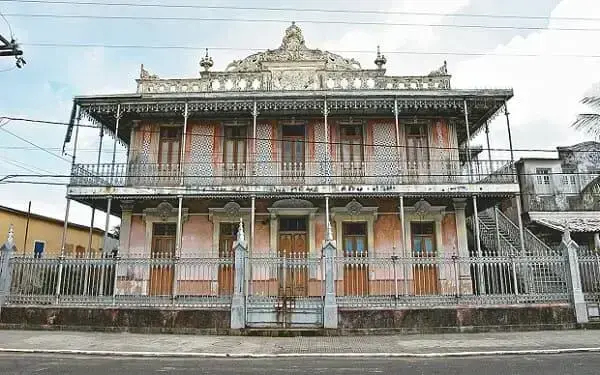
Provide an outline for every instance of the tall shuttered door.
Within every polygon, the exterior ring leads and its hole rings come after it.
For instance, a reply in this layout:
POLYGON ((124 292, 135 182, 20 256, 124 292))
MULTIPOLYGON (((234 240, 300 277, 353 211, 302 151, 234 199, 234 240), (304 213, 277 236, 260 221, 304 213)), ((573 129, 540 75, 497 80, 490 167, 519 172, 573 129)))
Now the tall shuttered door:
POLYGON ((153 226, 153 234, 152 241, 151 256, 154 261, 150 268, 150 277, 149 294, 155 296, 169 296, 172 294, 174 279, 174 271, 172 261, 175 255, 176 239, 176 224, 166 223, 155 223, 153 226))
POLYGON ((148 176, 152 181, 153 177, 155 181, 158 178, 161 183, 172 184, 179 183, 179 167, 181 147, 182 129, 177 127, 161 127, 160 132, 159 151, 158 160, 159 164, 158 169, 158 176, 148 176))
POLYGON ((435 264, 436 256, 434 222, 419 222, 417 223, 411 223, 412 243, 412 250, 415 261, 413 268, 413 290, 415 295, 431 295, 439 293, 439 273, 437 264, 435 264))
POLYGON ((220 223, 219 242, 219 259, 228 263, 219 265, 218 274, 218 287, 219 295, 233 295, 234 269, 234 260, 233 245, 236 239, 238 224, 234 223, 220 223))
POLYGON ((281 218, 279 222, 279 254, 282 259, 282 263, 279 272, 280 296, 289 297, 307 296, 308 278, 308 266, 306 262, 308 249, 307 242, 307 220, 304 216, 300 218, 281 218))
POLYGON ((343 247, 344 255, 348 261, 344 266, 344 295, 365 296, 369 295, 368 273, 368 266, 363 260, 368 257, 367 226, 365 222, 355 222, 351 223, 343 223, 342 229, 343 241, 343 247))

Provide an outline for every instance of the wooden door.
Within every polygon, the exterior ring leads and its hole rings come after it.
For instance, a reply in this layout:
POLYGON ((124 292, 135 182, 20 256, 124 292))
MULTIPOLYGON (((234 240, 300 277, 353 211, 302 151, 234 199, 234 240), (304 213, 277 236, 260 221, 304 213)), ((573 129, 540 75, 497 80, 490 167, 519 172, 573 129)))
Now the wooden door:
POLYGON ((155 223, 153 226, 153 232, 151 254, 151 258, 156 261, 150 266, 150 277, 149 294, 155 296, 168 296, 172 295, 174 279, 174 271, 172 261, 175 255, 176 237, 176 225, 168 223, 155 223))
POLYGON ((305 172, 305 129, 304 125, 284 125, 282 129, 282 178, 287 182, 299 182, 303 181, 305 172))
POLYGON ((159 151, 158 160, 158 176, 155 177, 154 180, 164 184, 179 183, 179 168, 181 148, 181 139, 182 137, 181 128, 175 127, 164 127, 160 129, 159 151))
POLYGON ((354 223, 343 223, 342 227, 343 245, 344 256, 349 260, 344 266, 344 295, 365 296, 369 295, 368 265, 365 261, 368 256, 367 235, 367 225, 363 222, 356 222, 354 223))
POLYGON ((237 179, 245 176, 246 166, 246 151, 247 129, 243 126, 226 126, 224 129, 224 146, 223 148, 224 178, 233 179, 237 179))
POLYGON ((306 261, 308 252, 307 239, 307 231, 306 218, 280 218, 279 249, 279 254, 282 260, 279 273, 280 296, 287 297, 307 296, 308 290, 308 265, 306 261))
POLYGON ((362 125, 358 124, 354 125, 340 125, 340 143, 342 176, 344 177, 344 181, 360 182, 365 173, 363 153, 364 142, 363 141, 363 130, 362 125))
POLYGON ((220 260, 228 260, 231 264, 220 264, 218 270, 218 291, 219 295, 232 295, 234 286, 234 256, 233 245, 236 240, 238 224, 234 223, 220 223, 219 242, 219 256, 220 260))
POLYGON ((439 290, 439 273, 437 264, 435 264, 436 254, 435 242, 434 223, 430 222, 422 222, 418 223, 411 223, 412 245, 412 250, 415 263, 413 266, 413 289, 414 295, 431 295, 438 294, 439 290))

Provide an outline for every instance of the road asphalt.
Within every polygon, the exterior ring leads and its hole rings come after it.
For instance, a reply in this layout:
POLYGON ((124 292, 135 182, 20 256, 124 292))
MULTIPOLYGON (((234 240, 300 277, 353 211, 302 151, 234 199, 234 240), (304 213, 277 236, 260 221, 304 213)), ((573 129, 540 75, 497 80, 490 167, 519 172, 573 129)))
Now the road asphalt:
POLYGON ((31 374, 57 375, 80 374, 90 375, 121 374, 208 374, 212 375, 229 374, 329 374, 352 375, 356 374, 455 375, 508 374, 517 375, 597 375, 600 371, 600 353, 581 353, 581 354, 484 357, 452 358, 405 358, 401 359, 379 358, 319 358, 239 359, 207 359, 131 358, 31 355, 0 354, 0 367, 2 375, 31 374))

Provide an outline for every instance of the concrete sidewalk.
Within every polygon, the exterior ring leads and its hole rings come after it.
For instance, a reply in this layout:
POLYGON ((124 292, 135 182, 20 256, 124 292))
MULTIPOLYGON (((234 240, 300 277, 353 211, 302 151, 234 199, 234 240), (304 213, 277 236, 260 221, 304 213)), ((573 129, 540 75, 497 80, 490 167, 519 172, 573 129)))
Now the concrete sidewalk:
POLYGON ((600 351, 600 331, 588 330, 495 333, 385 336, 291 337, 207 336, 179 335, 149 335, 125 333, 109 333, 54 331, 31 331, 1 330, 0 335, 0 352, 81 354, 94 355, 183 357, 260 357, 283 356, 333 356, 337 355, 358 356, 397 356, 414 357, 497 354, 523 354, 588 351, 600 351))

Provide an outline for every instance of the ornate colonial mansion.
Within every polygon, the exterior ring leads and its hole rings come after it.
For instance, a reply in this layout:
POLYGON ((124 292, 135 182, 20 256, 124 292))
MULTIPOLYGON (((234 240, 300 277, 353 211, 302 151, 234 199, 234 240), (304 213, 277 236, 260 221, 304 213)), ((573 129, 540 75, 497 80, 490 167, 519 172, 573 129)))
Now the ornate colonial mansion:
POLYGON ((127 149, 127 163, 99 163, 73 165, 67 198, 121 218, 118 258, 108 260, 112 266, 101 272, 83 265, 84 280, 59 279, 58 293, 63 302, 75 304, 95 296, 99 301, 106 295, 115 306, 165 306, 230 310, 232 327, 291 326, 338 327, 338 312, 363 308, 400 308, 569 301, 564 260, 527 230, 520 219, 520 199, 514 199, 517 220, 512 220, 496 207, 520 193, 512 160, 492 160, 470 144, 474 136, 488 130, 493 118, 506 116, 506 136, 512 143, 507 103, 513 96, 512 89, 453 89, 447 64, 418 76, 394 76, 386 74, 386 57, 377 49, 372 67, 362 67, 356 60, 310 47, 297 24, 287 27, 279 47, 231 62, 224 71, 215 71, 208 50, 201 60, 199 77, 162 79, 142 67, 134 94, 76 96, 67 141, 76 145, 80 119, 87 119, 127 149))

